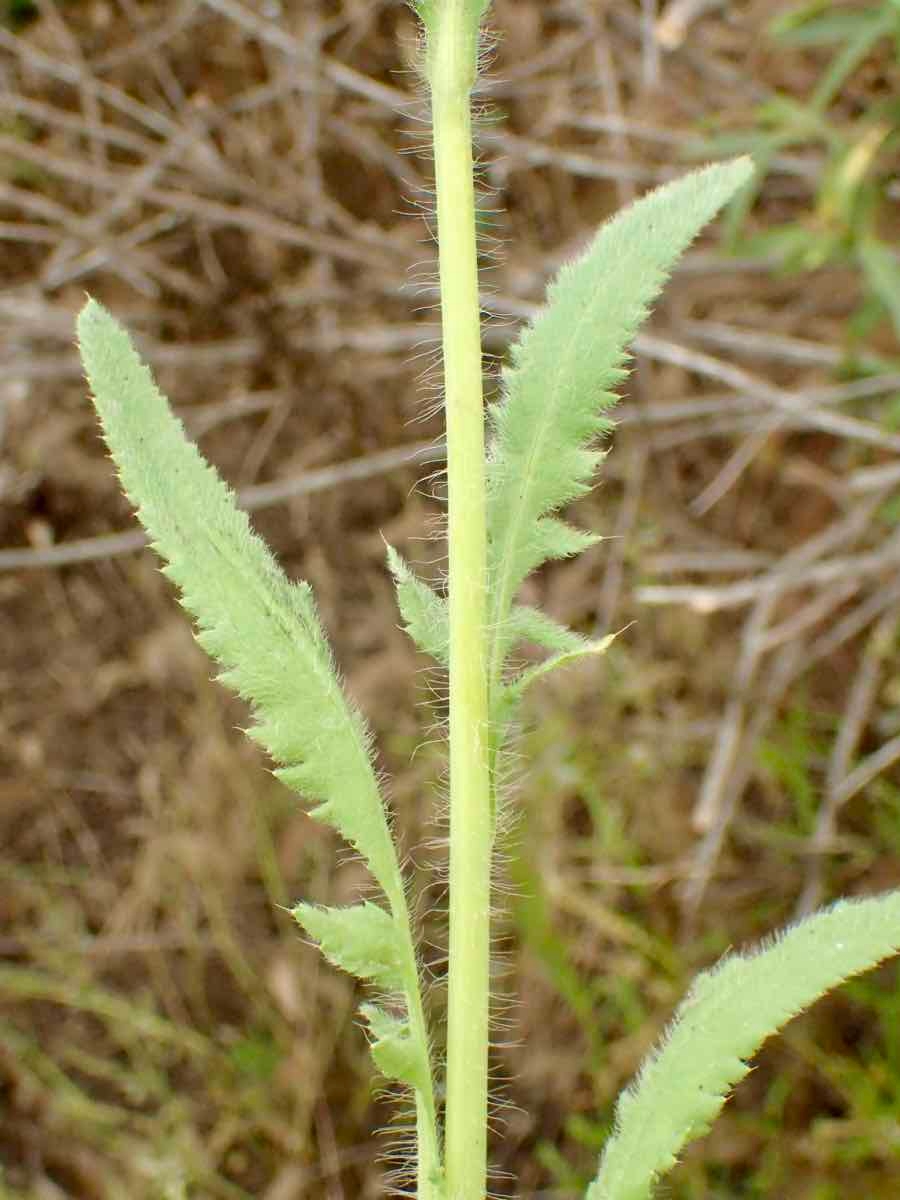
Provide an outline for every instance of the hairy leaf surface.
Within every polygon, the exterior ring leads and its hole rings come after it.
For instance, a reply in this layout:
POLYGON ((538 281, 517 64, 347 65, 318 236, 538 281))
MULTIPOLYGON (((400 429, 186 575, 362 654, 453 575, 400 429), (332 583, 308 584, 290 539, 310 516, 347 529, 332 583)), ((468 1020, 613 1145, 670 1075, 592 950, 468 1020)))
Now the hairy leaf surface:
POLYGON ((393 899, 401 888, 398 865, 369 752, 370 737, 361 717, 344 696, 308 585, 290 583, 236 504, 231 491, 188 439, 121 326, 97 303, 90 300, 79 316, 78 333, 83 361, 107 442, 124 486, 155 548, 168 563, 165 572, 180 587, 182 603, 197 620, 200 644, 225 668, 221 678, 252 704, 257 723, 251 733, 281 766, 279 778, 317 803, 313 815, 331 822, 362 855, 385 892, 393 899))
POLYGON ((504 688, 505 693, 512 702, 516 702, 533 683, 550 672, 583 660, 588 657, 595 657, 604 655, 618 634, 609 634, 595 640, 582 639, 580 645, 568 648, 526 669, 504 688))
POLYGON ((402 966, 402 947, 396 924, 392 916, 378 905, 366 901, 361 904, 342 908, 325 908, 303 903, 296 904, 291 912, 298 924, 319 944, 322 951, 333 964, 362 979, 368 979, 386 991, 403 991, 405 982, 402 966))
MULTIPOLYGON (((513 606, 506 628, 510 647, 519 642, 530 642, 555 652, 548 658, 523 670, 494 690, 491 709, 492 745, 496 753, 524 693, 530 685, 551 671, 587 657, 603 654, 617 635, 611 635, 592 641, 563 626, 539 610, 526 606, 513 606)), ((447 668, 449 656, 448 603, 427 584, 417 578, 399 554, 388 545, 388 561, 395 580, 397 598, 406 630, 419 649, 447 668)))
POLYGON ((571 556, 597 540, 553 517, 562 506, 586 493, 602 454, 591 445, 611 427, 604 414, 616 401, 611 389, 623 379, 626 348, 676 261, 704 225, 751 175, 751 163, 746 159, 697 171, 644 197, 604 225, 583 257, 563 268, 548 290, 548 304, 524 331, 513 349, 512 366, 504 372, 505 396, 491 411, 492 436, 488 472, 489 571, 492 641, 490 660, 491 687, 496 686, 512 641, 507 621, 515 594, 526 576, 548 559, 571 556))
POLYGON ((586 1192, 586 1200, 647 1200, 656 1179, 671 1168, 684 1145, 706 1132, 732 1087, 750 1071, 749 1060, 768 1037, 815 1000, 851 976, 866 971, 900 949, 900 891, 882 896, 842 901, 789 928, 755 953, 732 955, 697 978, 658 1049, 644 1065, 635 1083, 620 1097, 616 1117, 616 1129, 603 1151, 598 1177, 586 1192))
MULTIPOLYGON (((447 601, 428 584, 418 578, 395 549, 388 545, 387 550, 389 566, 394 578, 397 598, 406 631, 420 650, 432 657, 446 668, 449 662, 449 627, 447 601)), ((581 651, 587 644, 585 638, 562 625, 546 614, 532 607, 519 605, 513 608, 506 625, 510 646, 524 640, 556 652, 581 651)))
POLYGON ((556 652, 577 651, 583 648, 586 643, 585 638, 562 625, 543 612, 530 606, 519 605, 513 608, 507 623, 507 631, 512 645, 518 641, 531 642, 542 647, 556 652))
POLYGON ((422 1046, 410 1035, 407 1022, 389 1013, 376 1005, 366 1004, 360 1008, 368 1023, 374 1039, 371 1045, 371 1052, 378 1067, 387 1078, 396 1080, 423 1091, 428 1078, 428 1060, 422 1046))
POLYGON ((396 550, 388 544, 387 553, 389 566, 395 581, 395 588, 406 631, 420 650, 434 658, 444 667, 449 666, 449 625, 446 601, 427 584, 416 576, 396 550))

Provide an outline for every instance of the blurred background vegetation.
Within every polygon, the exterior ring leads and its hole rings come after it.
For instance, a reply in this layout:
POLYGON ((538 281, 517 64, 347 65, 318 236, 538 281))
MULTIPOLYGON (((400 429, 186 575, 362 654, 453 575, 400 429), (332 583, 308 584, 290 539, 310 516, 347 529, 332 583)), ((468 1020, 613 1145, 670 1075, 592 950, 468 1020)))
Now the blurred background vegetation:
MULTIPOLYGON (((427 571, 441 572, 439 471, 401 458, 439 436, 430 187, 413 17, 395 0, 7 0, 0 7, 0 439, 0 1198, 341 1200, 386 1194, 393 1100, 373 1092, 352 982, 324 968, 279 907, 297 898, 347 902, 366 886, 363 872, 266 772, 260 753, 239 733, 247 714, 221 689, 136 530, 98 439, 73 346, 73 318, 87 289, 127 322, 201 447, 239 489, 288 569, 313 583, 350 689, 373 721, 417 895, 440 1007, 442 763, 431 680, 398 629, 381 534, 427 571)), ((496 1195, 578 1197, 610 1123, 613 1103, 698 969, 832 896, 896 887, 900 870, 900 257, 900 6, 895 1, 793 5, 770 0, 496 0, 493 63, 482 90, 483 221, 490 387, 517 324, 533 310, 551 273, 612 210, 695 161, 750 150, 760 167, 756 185, 688 256, 640 339, 601 486, 578 517, 610 539, 578 561, 546 570, 532 588, 549 611, 589 633, 631 625, 601 667, 550 681, 531 701, 505 879, 511 913, 497 935, 496 1195)), ((819 1005, 766 1049, 709 1137, 692 1148, 668 1185, 676 1199, 890 1197, 900 1190, 900 989, 890 965, 819 1005)))

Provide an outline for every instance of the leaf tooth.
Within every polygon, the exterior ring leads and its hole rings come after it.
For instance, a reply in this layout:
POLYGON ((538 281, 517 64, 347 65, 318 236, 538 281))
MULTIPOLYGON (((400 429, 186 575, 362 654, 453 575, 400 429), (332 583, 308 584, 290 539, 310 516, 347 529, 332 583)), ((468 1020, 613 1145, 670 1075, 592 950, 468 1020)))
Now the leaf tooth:
POLYGON ((408 633, 419 649, 433 657, 444 667, 449 666, 449 630, 447 606, 445 600, 423 581, 418 579, 399 553, 392 546, 387 545, 388 564, 394 578, 399 607, 408 633))
MULTIPOLYGON (((316 766, 309 761, 276 768, 273 773, 276 777, 289 788, 313 801, 322 801, 310 810, 310 815, 325 822, 334 822, 333 807, 325 798, 327 791, 324 780, 316 766)), ((248 733, 252 740, 265 747, 269 745, 271 734, 269 730, 263 730, 258 726, 253 726, 248 733)))
POLYGON ((580 530, 568 523, 553 517, 543 517, 537 523, 535 537, 535 553, 540 552, 542 556, 541 560, 565 558, 580 553, 603 540, 602 535, 580 530))

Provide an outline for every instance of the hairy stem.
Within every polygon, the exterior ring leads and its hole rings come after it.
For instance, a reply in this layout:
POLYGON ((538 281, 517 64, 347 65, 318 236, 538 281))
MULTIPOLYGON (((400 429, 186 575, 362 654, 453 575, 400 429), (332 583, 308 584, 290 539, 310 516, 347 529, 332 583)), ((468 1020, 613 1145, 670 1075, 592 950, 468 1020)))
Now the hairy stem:
MULTIPOLYGON (((417 1200, 443 1200, 443 1173, 440 1157, 437 1118, 429 1055, 429 1076, 426 1090, 416 1089, 417 1200)), ((392 911, 402 938, 402 958, 401 969, 404 975, 409 1029, 413 1041, 421 1045, 429 1046, 428 1032, 422 1003, 417 961, 412 940, 410 918, 402 888, 399 895, 392 899, 392 911)))
POLYGON ((486 548, 484 422, 470 100, 475 75, 477 24, 473 30, 472 5, 464 0, 442 0, 430 50, 429 77, 432 92, 448 458, 449 515, 450 747, 450 959, 446 1121, 446 1171, 448 1200, 484 1200, 486 1182, 487 1072, 489 1005, 489 948, 491 832, 486 671, 486 548))
POLYGON ((390 878, 385 881, 385 892, 400 940, 401 968, 407 1011, 407 1019, 411 1038, 414 1043, 428 1048, 428 1076, 423 1087, 415 1088, 416 1118, 416 1168, 418 1200, 444 1200, 443 1175, 428 1028, 423 1005, 418 963, 412 933, 413 928, 399 865, 395 866, 390 878))

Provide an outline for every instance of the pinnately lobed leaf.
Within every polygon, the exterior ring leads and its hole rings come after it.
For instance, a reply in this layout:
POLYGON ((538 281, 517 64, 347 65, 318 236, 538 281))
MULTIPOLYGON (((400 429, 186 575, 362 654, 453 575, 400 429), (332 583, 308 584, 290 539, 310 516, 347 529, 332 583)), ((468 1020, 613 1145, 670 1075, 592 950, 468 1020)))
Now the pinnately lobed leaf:
POLYGON ((359 714, 345 699, 308 584, 289 582, 234 500, 233 493, 196 450, 136 353, 125 330, 96 302, 90 299, 77 319, 82 358, 108 447, 118 467, 123 487, 157 550, 166 561, 165 573, 180 587, 182 603, 198 622, 198 641, 224 668, 221 678, 252 704, 257 723, 251 733, 280 765, 277 775, 293 788, 319 803, 312 814, 333 824, 362 855, 389 898, 397 893, 399 869, 369 752, 370 736, 359 714))
POLYGON ((182 604, 197 620, 199 642, 224 668, 220 678, 251 703, 257 725, 249 732, 279 764, 278 777, 317 804, 311 814, 332 824, 365 860, 389 902, 391 912, 369 902, 340 910, 297 904, 293 916, 333 963, 371 982, 407 1008, 403 1019, 374 1008, 365 1010, 374 1036, 372 1051, 377 1065, 390 1077, 415 1087, 418 1139, 430 1147, 431 1170, 438 1170, 438 1136, 429 1047, 403 881, 370 754, 370 735, 361 717, 344 695, 308 584, 289 582, 238 506, 231 491, 188 439, 121 326, 97 302, 89 301, 77 319, 80 350, 107 444, 118 467, 122 483, 155 547, 168 564, 163 570, 180 588, 182 604))
POLYGON ((605 223, 582 258, 564 267, 548 290, 547 303, 513 346, 512 364, 504 373, 504 398, 491 411, 492 436, 488 468, 489 595, 491 639, 489 685, 496 690, 516 630, 507 622, 515 595, 526 576, 548 559, 569 556, 596 542, 596 536, 578 531, 552 515, 590 489, 592 476, 603 455, 592 444, 611 427, 604 414, 616 402, 612 389, 623 379, 626 348, 675 263, 696 235, 752 174, 752 163, 745 158, 699 170, 652 192, 605 223))
POLYGON ((647 1060, 634 1084, 619 1098, 615 1131, 604 1149, 597 1178, 586 1193, 586 1200, 648 1200, 655 1180, 673 1166, 685 1144, 706 1132, 732 1087, 750 1071, 749 1061, 762 1043, 785 1023, 844 980, 869 969, 900 950, 900 891, 881 896, 841 901, 780 933, 772 942, 749 955, 732 955, 696 979, 657 1051, 647 1060))

